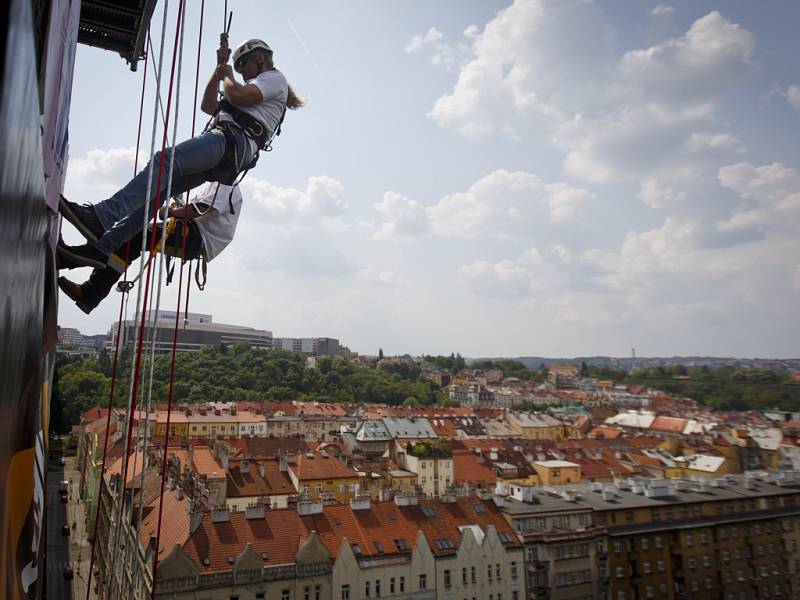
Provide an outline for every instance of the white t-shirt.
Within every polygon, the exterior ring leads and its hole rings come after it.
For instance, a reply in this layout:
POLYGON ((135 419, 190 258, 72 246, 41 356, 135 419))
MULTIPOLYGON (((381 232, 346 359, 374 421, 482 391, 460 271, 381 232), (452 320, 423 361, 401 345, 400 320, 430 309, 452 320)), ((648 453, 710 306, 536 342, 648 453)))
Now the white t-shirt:
POLYGON ((190 204, 203 204, 210 207, 205 215, 193 219, 203 242, 207 260, 210 261, 220 253, 233 240, 242 204, 242 196, 238 186, 233 187, 215 182, 209 182, 190 200, 190 204))
MULTIPOLYGON (((275 131, 284 111, 288 97, 288 84, 283 74, 278 70, 273 68, 258 75, 254 78, 246 81, 246 84, 253 84, 261 91, 262 101, 256 105, 245 107, 239 106, 231 102, 235 106, 264 124, 271 134, 275 131)), ((220 115, 221 120, 232 120, 231 116, 222 109, 220 115)), ((255 152, 255 143, 251 141, 251 149, 255 152)), ((225 97, 230 103, 230 98, 225 97)))

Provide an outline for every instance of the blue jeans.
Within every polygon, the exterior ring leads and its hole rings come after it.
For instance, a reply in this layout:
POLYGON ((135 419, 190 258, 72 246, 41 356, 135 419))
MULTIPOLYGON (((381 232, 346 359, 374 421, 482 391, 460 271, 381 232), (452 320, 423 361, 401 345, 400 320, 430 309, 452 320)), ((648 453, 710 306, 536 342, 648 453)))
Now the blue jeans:
MULTIPOLYGON (((107 256, 142 231, 144 210, 152 211, 153 202, 156 195, 161 152, 156 152, 150 161, 153 162, 151 196, 146 198, 149 163, 125 186, 109 198, 94 205, 95 213, 106 231, 93 245, 107 256)), ((172 196, 184 193, 206 182, 215 180, 212 171, 221 161, 225 153, 226 139, 221 131, 214 129, 174 146, 174 166, 170 192, 172 196)), ((236 132, 237 156, 242 157, 241 164, 248 165, 251 159, 249 142, 243 133, 236 132)), ((161 180, 160 205, 166 201, 170 155, 173 149, 167 148, 164 160, 164 170, 161 180)))

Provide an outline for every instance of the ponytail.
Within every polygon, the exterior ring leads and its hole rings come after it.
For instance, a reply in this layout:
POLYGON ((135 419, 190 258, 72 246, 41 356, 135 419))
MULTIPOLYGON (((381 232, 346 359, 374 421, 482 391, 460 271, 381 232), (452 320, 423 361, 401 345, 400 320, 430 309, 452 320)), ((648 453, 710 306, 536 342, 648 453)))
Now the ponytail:
POLYGON ((304 106, 307 101, 303 98, 299 97, 295 92, 291 86, 288 86, 288 93, 286 105, 288 109, 295 110, 304 106))

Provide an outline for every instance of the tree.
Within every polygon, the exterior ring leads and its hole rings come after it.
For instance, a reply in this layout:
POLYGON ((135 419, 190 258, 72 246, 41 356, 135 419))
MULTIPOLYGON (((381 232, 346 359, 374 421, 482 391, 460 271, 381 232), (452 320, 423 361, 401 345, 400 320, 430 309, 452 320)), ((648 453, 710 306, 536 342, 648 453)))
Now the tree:
POLYGON ((383 348, 379 348, 378 359, 381 360, 384 358, 384 353, 382 349, 383 348))
POLYGON ((402 406, 407 407, 418 407, 419 405, 419 401, 414 397, 409 396, 403 401, 402 406))

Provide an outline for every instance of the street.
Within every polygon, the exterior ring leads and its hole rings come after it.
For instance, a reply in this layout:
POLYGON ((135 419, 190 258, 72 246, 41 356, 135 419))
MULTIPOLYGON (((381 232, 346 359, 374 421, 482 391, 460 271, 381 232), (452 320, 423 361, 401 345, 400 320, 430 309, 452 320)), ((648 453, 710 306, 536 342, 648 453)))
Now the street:
MULTIPOLYGON (((79 473, 75 469, 76 457, 66 457, 66 463, 63 467, 55 461, 50 460, 47 477, 47 488, 46 571, 46 599, 85 599, 91 547, 86 538, 86 533, 83 504, 80 500, 78 485, 79 473), (61 504, 59 486, 62 480, 70 481, 67 504, 61 504), (64 569, 68 564, 73 568, 74 575, 72 580, 64 579, 64 569), (70 536, 62 535, 62 529, 65 524, 70 526, 70 536)), ((89 598, 95 598, 93 593, 89 598)))

